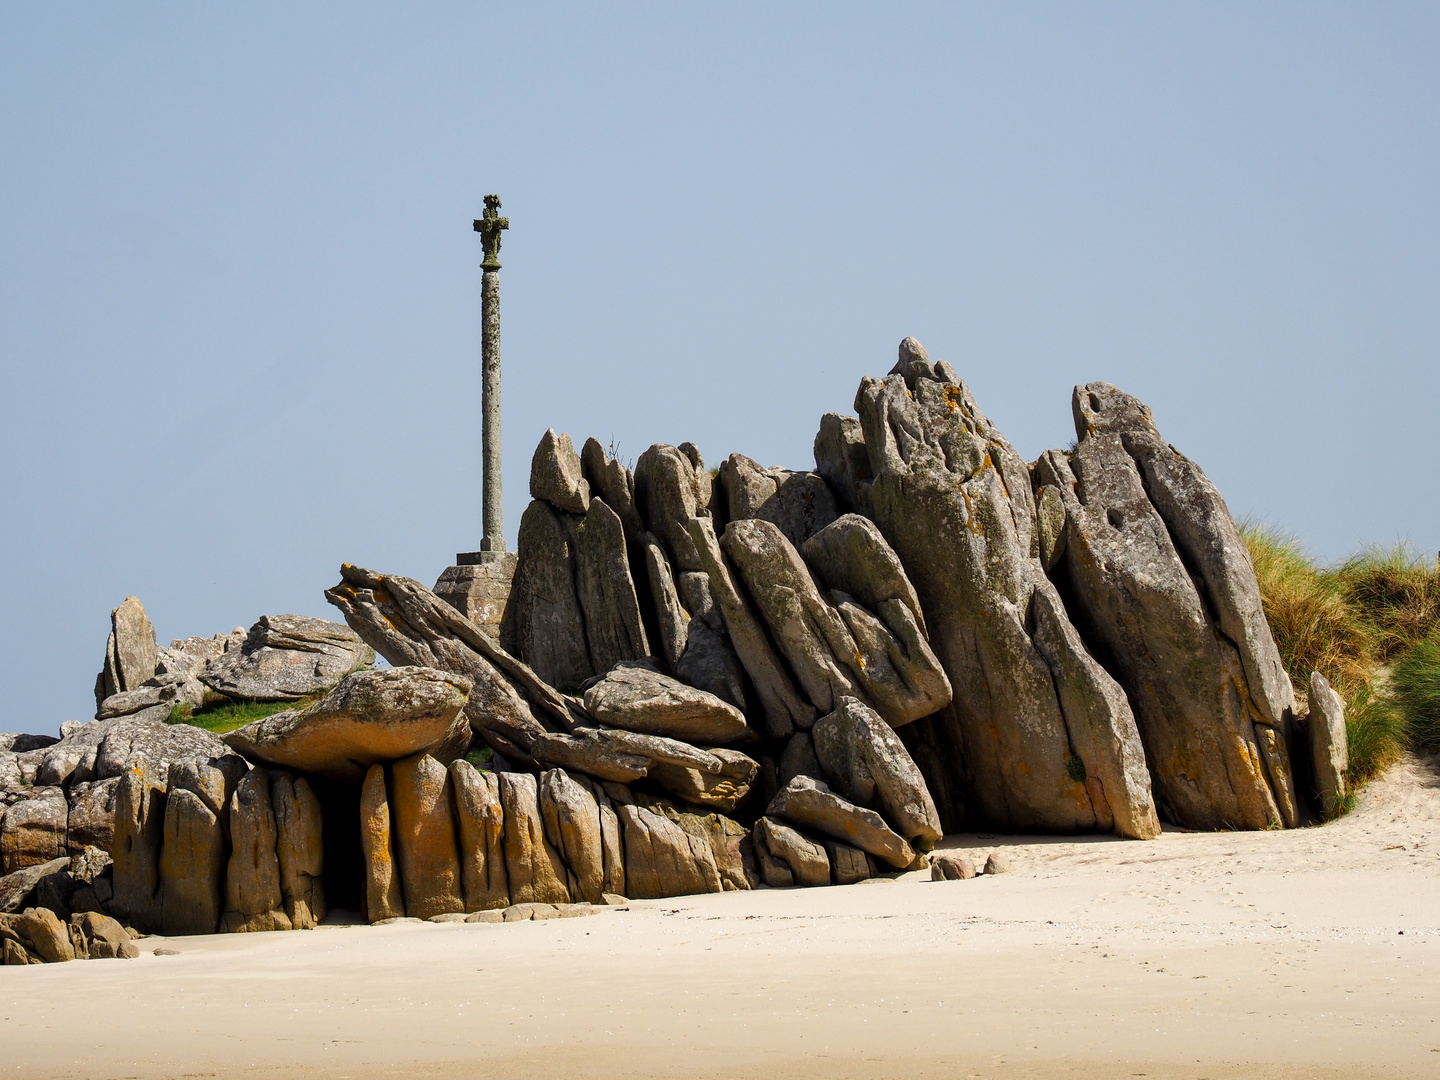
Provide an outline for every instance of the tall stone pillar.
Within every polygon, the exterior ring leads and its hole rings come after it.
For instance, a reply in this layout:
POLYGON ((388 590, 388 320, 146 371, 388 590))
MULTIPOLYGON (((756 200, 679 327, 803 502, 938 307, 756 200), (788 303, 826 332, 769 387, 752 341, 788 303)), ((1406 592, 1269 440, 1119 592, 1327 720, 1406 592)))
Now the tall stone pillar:
POLYGON ((499 216, 500 202, 498 195, 486 195, 483 217, 474 221, 474 230, 481 234, 485 257, 482 263, 482 511, 483 533, 479 551, 457 553, 456 564, 443 572, 436 584, 435 593, 498 640, 499 627, 508 598, 517 560, 516 554, 506 552, 503 525, 503 490, 501 452, 501 391, 499 282, 501 233, 509 227, 508 217, 499 216))

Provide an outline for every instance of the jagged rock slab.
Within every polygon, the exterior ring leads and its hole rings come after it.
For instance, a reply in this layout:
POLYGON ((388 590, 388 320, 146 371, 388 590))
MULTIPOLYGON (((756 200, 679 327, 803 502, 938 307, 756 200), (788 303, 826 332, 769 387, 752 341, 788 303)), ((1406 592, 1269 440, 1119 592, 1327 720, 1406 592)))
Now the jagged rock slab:
POLYGON ((764 468, 750 458, 734 453, 719 467, 719 479, 725 502, 725 521, 760 519, 776 525, 793 545, 799 546, 838 517, 835 500, 823 478, 812 472, 799 472, 781 468, 764 468))
POLYGON ((708 514, 710 480, 696 450, 691 457, 681 449, 664 444, 656 444, 647 449, 637 461, 634 476, 635 502, 646 528, 664 544, 673 566, 692 571, 705 569, 690 532, 689 522, 698 515, 708 514))
POLYGON ((582 472, 589 484, 592 496, 600 498, 619 516, 624 527, 627 543, 638 544, 645 533, 645 528, 635 503, 634 479, 629 469, 620 460, 610 458, 604 447, 594 437, 587 439, 581 452, 582 472))
POLYGON ((1283 691, 1267 686, 1264 680, 1279 664, 1244 545, 1219 496, 1197 467, 1162 442, 1146 407, 1105 383, 1076 388, 1073 400, 1079 442, 1072 455, 1050 450, 1037 463, 1036 480, 1059 495, 1066 512, 1065 544, 1053 572, 1065 582, 1133 704, 1159 799, 1171 820, 1193 828, 1256 828, 1299 823, 1284 734, 1292 724, 1293 696, 1282 670, 1283 691), (1236 644, 1245 644, 1252 655, 1247 663, 1236 644), (1198 588, 1192 567, 1207 575, 1198 588), (1218 624, 1211 612, 1231 612, 1218 624), (1153 499, 1168 505, 1163 515, 1153 499))
POLYGON ((666 790, 689 803, 730 812, 748 796, 759 770, 759 764, 741 752, 729 749, 717 748, 709 752, 722 761, 722 770, 716 775, 691 767, 683 767, 670 764, 655 764, 648 769, 648 776, 666 790))
POLYGON ((750 735, 743 712, 718 697, 662 674, 646 663, 623 663, 617 665, 584 693, 585 706, 598 721, 631 731, 683 740, 708 746, 725 745, 750 735))
POLYGON ((1317 671, 1310 675, 1308 730, 1316 788, 1322 813, 1328 819, 1337 816, 1345 801, 1347 790, 1345 777, 1348 766, 1348 744, 1343 700, 1321 673, 1317 671))
POLYGON ((821 595, 799 551, 771 522, 751 519, 730 522, 720 543, 725 553, 739 571, 779 650, 784 654, 808 698, 821 713, 832 711, 839 696, 865 696, 896 727, 931 714, 950 703, 950 684, 908 608, 898 598, 881 601, 881 608, 902 636, 898 638, 883 622, 838 591, 828 600, 821 595))
POLYGON ((347 674, 374 663, 375 651, 343 624, 298 615, 263 616, 251 627, 244 645, 208 662, 199 679, 212 690, 233 698, 263 701, 291 701, 330 690, 347 674))
POLYGON ((579 722, 594 722, 578 701, 564 696, 449 605, 413 579, 378 574, 348 564, 342 567, 342 583, 325 594, 345 614, 346 620, 392 664, 428 666, 470 678, 472 686, 465 712, 473 730, 510 761, 523 765, 533 762, 528 747, 547 730, 538 717, 565 732, 579 722))
POLYGON ((655 898, 724 891, 709 839, 689 833, 660 813, 637 805, 623 805, 617 811, 623 831, 628 895, 635 898, 655 898))
POLYGON ((810 887, 828 885, 831 877, 828 855, 824 847, 790 827, 768 816, 757 820, 753 833, 755 855, 765 884, 774 887, 788 887, 794 885, 810 887))
POLYGON ((655 764, 667 764, 717 775, 723 771, 724 763, 717 755, 677 740, 609 728, 577 727, 572 734, 547 733, 532 739, 531 752, 537 760, 553 766, 572 768, 604 780, 626 783, 643 778, 655 764))
MULTIPOLYGON (((856 401, 873 479, 861 484, 868 513, 900 560, 923 606, 930 643, 953 687, 952 704, 905 735, 948 829, 967 819, 994 827, 1070 832, 1102 829, 1115 820, 1139 821, 1138 836, 1158 830, 1134 720, 1120 695, 1087 696, 1082 716, 1066 710, 1057 691, 1058 667, 1086 673, 1078 693, 1114 683, 1085 651, 1047 656, 1031 635, 1032 599, 1049 585, 1039 564, 1034 505, 1027 465, 978 407, 966 386, 946 363, 932 364, 917 341, 905 339, 896 368, 884 379, 863 379, 856 401), (1093 792, 1070 761, 1073 730, 1094 725, 1099 719, 1108 737, 1094 740, 1093 752, 1109 759, 1085 761, 1086 774, 1113 776, 1120 786, 1104 793, 1110 806, 1097 808, 1093 792)), ((822 475, 847 468, 846 460, 816 462, 822 475)), ((1060 629, 1052 636, 1066 650, 1079 640, 1060 629)))
POLYGON ((471 732, 463 711, 473 684, 469 678, 427 667, 409 666, 352 673, 318 702, 302 710, 290 710, 257 720, 225 735, 224 743, 252 760, 325 776, 344 782, 361 782, 370 766, 427 752, 445 764, 467 751, 471 732))
POLYGON ((658 631, 659 654, 671 670, 676 670, 687 647, 690 616, 681 601, 670 564, 662 546, 653 534, 645 533, 641 541, 649 590, 655 610, 655 619, 658 631))
POLYGON ((154 628, 140 600, 132 595, 111 612, 112 629, 108 638, 105 663, 96 680, 95 691, 97 708, 104 699, 120 692, 135 689, 154 676, 159 653, 154 628))
POLYGON ((904 869, 915 861, 916 853, 906 841, 891 829, 877 812, 855 805, 835 794, 822 782, 809 777, 796 776, 778 793, 766 809, 769 818, 780 818, 840 840, 880 858, 897 868, 904 869))
POLYGON ((189 762, 215 766, 227 772, 245 767, 243 760, 228 747, 219 735, 185 724, 171 725, 133 717, 126 717, 100 724, 110 723, 96 747, 94 778, 102 780, 123 775, 143 760, 156 778, 165 778, 172 763, 189 762))
POLYGON ((577 584, 578 566, 576 522, 538 499, 530 504, 522 517, 518 536, 518 562, 501 628, 501 645, 526 663, 547 683, 568 690, 577 688, 596 673, 589 651, 577 584))
POLYGON ((685 683, 743 709, 747 703, 745 670, 723 629, 717 630, 707 621, 697 616, 689 621, 686 630, 685 649, 675 667, 675 673, 685 683))
POLYGON ((565 433, 557 435, 552 427, 545 432, 532 457, 530 480, 530 492, 533 499, 545 501, 558 510, 577 515, 585 515, 590 501, 590 486, 582 473, 581 459, 575 450, 569 435, 565 433))
MULTIPOLYGON (((288 930, 292 927, 284 908, 277 845, 279 833, 272 801, 272 774, 264 768, 255 768, 246 773, 236 786, 229 803, 231 851, 225 874, 225 910, 221 916, 220 931, 228 933, 288 930)), ((121 898, 120 856, 116 854, 116 900, 121 898)), ((126 807, 126 793, 134 784, 122 788, 121 810, 126 807)), ((143 878, 137 881, 136 895, 143 895, 143 878)), ((145 835, 143 820, 135 830, 138 837, 145 835)), ((127 822, 131 815, 121 813, 120 822, 127 822)))
POLYGON ((618 662, 641 659, 651 653, 642 619, 621 519, 602 499, 591 500, 585 517, 576 528, 577 593, 584 618, 584 636, 593 667, 598 672, 607 671, 618 662))
POLYGON ((550 769, 541 774, 539 781, 539 804, 547 841, 552 849, 559 854, 565 866, 567 891, 572 900, 600 903, 605 887, 605 866, 599 806, 589 789, 572 778, 562 769, 550 769))
POLYGON ((25 867, 0 877, 0 913, 8 913, 17 911, 24 907, 40 881, 53 874, 61 873, 68 869, 70 861, 68 856, 62 856, 40 864, 25 867))
POLYGON ((750 678, 763 709, 768 735, 773 738, 787 738, 797 729, 808 730, 816 716, 814 706, 800 697, 769 640, 760 619, 737 587, 708 517, 696 517, 688 523, 692 544, 709 578, 709 593, 723 619, 729 640, 750 678))
MULTIPOLYGON (((928 848, 943 837, 939 815, 920 771, 896 733, 880 717, 856 698, 841 698, 835 711, 818 720, 811 732, 817 764, 839 793, 858 806, 878 809, 902 837, 928 848)), ((799 769, 790 775, 817 775, 799 769)), ((785 784, 791 778, 782 774, 785 784)))
MULTIPOLYGON (((871 611, 880 612, 887 601, 899 600, 906 606, 921 632, 925 633, 925 622, 919 599, 898 557, 873 521, 851 512, 836 519, 798 546, 801 554, 824 590, 840 590, 871 611)), ((890 625, 892 632, 901 633, 896 626, 890 625)))

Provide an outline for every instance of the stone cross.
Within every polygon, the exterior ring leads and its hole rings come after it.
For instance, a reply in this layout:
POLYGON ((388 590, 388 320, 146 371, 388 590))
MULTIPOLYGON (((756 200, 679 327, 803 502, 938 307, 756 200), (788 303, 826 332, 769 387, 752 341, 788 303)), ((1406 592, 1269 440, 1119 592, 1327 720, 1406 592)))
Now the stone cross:
POLYGON ((499 195, 491 194, 484 197, 485 209, 481 219, 474 220, 473 230, 481 234, 485 258, 482 264, 482 378, 483 531, 481 552, 504 552, 501 462, 501 395, 499 282, 501 233, 509 228, 509 219, 498 214, 501 204, 499 195))

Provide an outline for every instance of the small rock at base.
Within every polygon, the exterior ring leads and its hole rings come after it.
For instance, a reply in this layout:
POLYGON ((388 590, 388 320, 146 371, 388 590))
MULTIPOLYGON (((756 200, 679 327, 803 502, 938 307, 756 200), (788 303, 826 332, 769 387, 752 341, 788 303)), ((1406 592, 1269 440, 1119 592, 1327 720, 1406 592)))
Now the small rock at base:
POLYGON ((948 854, 938 854, 931 857, 931 880, 935 881, 972 879, 977 875, 973 862, 963 856, 948 854))
POLYGON ((467 917, 465 913, 461 912, 448 912, 438 914, 430 917, 427 921, 433 923, 462 923, 467 921, 467 917))
POLYGON ((504 911, 498 910, 484 910, 471 913, 464 918, 465 923, 504 923, 504 911))
POLYGON ((628 898, 622 895, 607 892, 602 894, 601 900, 604 905, 613 906, 625 905, 630 902, 628 898))
POLYGON ((153 950, 153 955, 158 956, 176 956, 181 955, 181 951, 162 947, 153 950))
POLYGON ((397 916, 378 920, 370 924, 373 926, 386 926, 394 924, 407 923, 422 923, 425 921, 417 917, 397 916))
POLYGON ((600 909, 587 903, 556 904, 557 917, 563 918, 582 917, 597 914, 600 909))
POLYGON ((983 872, 988 875, 1006 873, 1014 870, 1014 864, 1009 856, 1000 852, 992 852, 987 859, 983 872))
POLYGON ((559 913, 554 904, 531 902, 509 906, 503 910, 503 922, 512 922, 550 919, 559 917, 559 913))

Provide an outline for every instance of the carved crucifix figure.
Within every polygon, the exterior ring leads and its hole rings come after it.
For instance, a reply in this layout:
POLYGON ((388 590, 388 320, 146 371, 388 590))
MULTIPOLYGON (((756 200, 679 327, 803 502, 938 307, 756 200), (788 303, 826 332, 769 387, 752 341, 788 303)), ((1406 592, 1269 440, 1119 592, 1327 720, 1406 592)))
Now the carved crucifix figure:
POLYGON ((501 243, 501 233, 509 228, 509 219, 498 214, 501 204, 499 195, 485 195, 483 218, 474 220, 474 230, 481 234, 485 258, 482 264, 482 383, 483 524, 482 552, 504 552, 501 462, 501 391, 498 259, 501 243))

